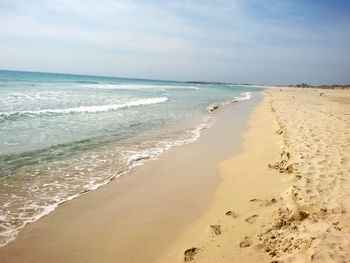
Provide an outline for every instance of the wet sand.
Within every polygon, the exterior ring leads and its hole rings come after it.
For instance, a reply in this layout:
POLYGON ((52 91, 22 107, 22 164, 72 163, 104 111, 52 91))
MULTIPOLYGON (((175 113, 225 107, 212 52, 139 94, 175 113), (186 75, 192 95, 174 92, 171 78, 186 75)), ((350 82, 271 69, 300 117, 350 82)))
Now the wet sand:
POLYGON ((279 204, 281 195, 291 183, 292 176, 282 176, 276 171, 268 167, 269 162, 279 161, 283 140, 276 132, 280 127, 269 105, 269 100, 265 94, 265 99, 255 108, 248 122, 248 130, 242 135, 243 147, 241 152, 218 163, 221 175, 219 183, 210 206, 202 216, 192 224, 190 228, 184 233, 158 258, 156 262, 183 262, 185 256, 184 251, 191 248, 196 248, 190 261, 199 262, 270 262, 269 256, 256 248, 255 236, 261 231, 262 225, 268 223, 279 204))
MULTIPOLYGON (((141 167, 97 190, 60 205, 55 211, 36 222, 25 227, 20 233, 17 239, 0 249, 0 262, 151 262, 155 260, 201 215, 206 211, 219 180, 219 170, 217 164, 221 161, 239 152, 240 146, 240 134, 245 130, 247 120, 252 109, 260 99, 260 95, 254 95, 252 100, 227 106, 214 113, 217 119, 216 125, 205 131, 197 142, 175 148, 164 154, 157 160, 148 162, 141 167)), ((180 251, 179 256, 184 252, 180 251)))
POLYGON ((158 258, 156 262, 179 262, 183 261, 202 262, 350 262, 350 147, 350 90, 284 89, 277 88, 266 91, 264 100, 254 111, 249 121, 249 128, 243 136, 243 151, 220 163, 221 178, 210 206, 202 216, 198 219, 158 258))

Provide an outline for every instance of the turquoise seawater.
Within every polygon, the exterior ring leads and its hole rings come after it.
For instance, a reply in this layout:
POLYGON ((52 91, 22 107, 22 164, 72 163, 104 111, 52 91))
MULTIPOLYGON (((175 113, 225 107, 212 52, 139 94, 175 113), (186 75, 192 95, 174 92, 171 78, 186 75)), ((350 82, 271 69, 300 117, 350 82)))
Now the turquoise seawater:
POLYGON ((247 100, 258 89, 225 84, 200 84, 166 81, 60 74, 6 71, 0 71, 0 246, 14 239, 21 228, 28 222, 32 222, 51 211, 60 203, 78 196, 86 191, 93 190, 148 160, 153 159, 170 148, 194 141, 200 136, 200 132, 211 125, 216 119, 210 111, 214 104, 219 106, 228 103, 247 100))

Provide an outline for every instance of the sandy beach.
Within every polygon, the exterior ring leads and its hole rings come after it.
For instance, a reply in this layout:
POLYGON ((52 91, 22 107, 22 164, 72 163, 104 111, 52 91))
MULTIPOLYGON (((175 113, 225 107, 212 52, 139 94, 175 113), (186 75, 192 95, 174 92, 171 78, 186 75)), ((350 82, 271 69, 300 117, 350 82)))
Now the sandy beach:
POLYGON ((347 177, 350 168, 349 159, 350 90, 284 89, 275 88, 266 91, 265 99, 255 110, 250 119, 248 131, 243 135, 243 152, 220 163, 221 180, 215 194, 211 205, 204 215, 191 226, 157 262, 181 262, 175 259, 178 251, 188 251, 183 255, 185 261, 202 262, 350 262, 350 216, 349 211, 350 183, 347 177))
POLYGON ((257 95, 249 102, 230 105, 217 112, 217 122, 213 128, 206 130, 197 142, 173 149, 155 161, 151 161, 128 175, 113 181, 105 187, 63 204, 51 214, 26 227, 15 241, 0 249, 0 262, 215 262, 350 262, 350 183, 347 177, 350 170, 349 155, 350 149, 350 91, 346 90, 285 89, 271 89, 263 91, 263 99, 257 95))
POLYGON ((275 0, 271 1, 180 1, 105 0, 101 1, 67 0, 0 1, 0 263, 295 263, 350 263, 350 0, 318 1, 275 0))

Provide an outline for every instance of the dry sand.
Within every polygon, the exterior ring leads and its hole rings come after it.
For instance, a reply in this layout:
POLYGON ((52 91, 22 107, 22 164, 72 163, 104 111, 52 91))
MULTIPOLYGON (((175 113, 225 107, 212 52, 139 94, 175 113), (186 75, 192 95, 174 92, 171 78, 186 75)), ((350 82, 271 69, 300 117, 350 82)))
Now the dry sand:
MULTIPOLYGON (((197 262, 350 262, 350 90, 272 89, 265 92, 265 98, 254 110, 249 120, 249 128, 243 135, 243 150, 237 155, 237 130, 233 124, 230 111, 223 111, 216 127, 206 131, 198 142, 173 150, 161 157, 159 161, 150 162, 133 173, 102 188, 61 206, 55 212, 24 229, 17 240, 0 250, 0 262, 182 262, 186 261, 197 262), (218 169, 222 178, 217 182, 218 169)), ((246 109, 242 117, 248 117, 246 109)))
POLYGON ((270 227, 264 230, 260 236, 265 249, 269 249, 274 258, 295 262, 350 262, 350 155, 350 90, 328 90, 305 89, 297 90, 270 91, 272 102, 272 109, 275 113, 281 128, 280 132, 284 139, 284 147, 281 153, 281 162, 271 166, 283 172, 290 172, 294 178, 294 182, 283 195, 284 206, 276 213, 270 227))
POLYGON ((349 176, 350 162, 350 90, 282 89, 267 90, 264 102, 259 105, 251 116, 248 131, 243 135, 244 147, 241 153, 221 163, 220 168, 222 178, 210 207, 204 215, 200 218, 164 252, 157 262, 179 262, 183 261, 204 262, 350 262, 350 180, 349 176))

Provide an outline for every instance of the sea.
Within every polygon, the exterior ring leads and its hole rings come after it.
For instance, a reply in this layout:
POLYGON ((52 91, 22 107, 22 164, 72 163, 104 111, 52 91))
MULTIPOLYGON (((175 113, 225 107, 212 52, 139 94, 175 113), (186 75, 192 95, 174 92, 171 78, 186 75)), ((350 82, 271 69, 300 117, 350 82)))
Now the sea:
POLYGON ((26 225, 53 211, 60 204, 96 189, 121 176, 127 176, 128 172, 147 161, 156 159, 163 153, 172 148, 196 141, 200 136, 201 132, 215 124, 215 110, 230 103, 243 103, 251 98, 260 89, 249 86, 242 86, 230 84, 168 81, 47 73, 8 71, 0 71, 0 247, 15 239, 21 229, 26 225))

